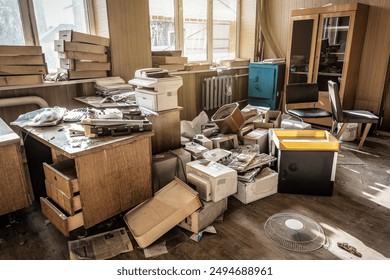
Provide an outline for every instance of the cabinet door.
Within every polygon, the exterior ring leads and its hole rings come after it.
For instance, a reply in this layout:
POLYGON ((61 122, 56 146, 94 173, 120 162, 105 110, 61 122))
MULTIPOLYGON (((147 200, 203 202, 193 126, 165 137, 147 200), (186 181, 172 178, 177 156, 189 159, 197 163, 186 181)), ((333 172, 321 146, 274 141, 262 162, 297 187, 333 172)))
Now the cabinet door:
POLYGON ((312 76, 314 65, 314 56, 317 39, 318 14, 314 15, 300 16, 291 17, 290 22, 289 44, 287 52, 288 53, 287 62, 287 70, 288 68, 286 84, 297 83, 308 83, 312 82, 312 76))
POLYGON ((275 88, 276 70, 275 68, 267 67, 250 67, 249 72, 249 85, 248 83, 249 91, 249 97, 268 99, 274 100, 275 96, 276 89, 275 88))
POLYGON ((354 21, 354 12, 340 12, 338 13, 321 14, 320 19, 319 34, 317 42, 317 48, 315 60, 314 78, 313 81, 319 84, 319 91, 328 92, 328 81, 331 80, 338 83, 339 87, 339 92, 341 100, 343 100, 344 86, 347 79, 349 55, 351 46, 351 32, 354 21))

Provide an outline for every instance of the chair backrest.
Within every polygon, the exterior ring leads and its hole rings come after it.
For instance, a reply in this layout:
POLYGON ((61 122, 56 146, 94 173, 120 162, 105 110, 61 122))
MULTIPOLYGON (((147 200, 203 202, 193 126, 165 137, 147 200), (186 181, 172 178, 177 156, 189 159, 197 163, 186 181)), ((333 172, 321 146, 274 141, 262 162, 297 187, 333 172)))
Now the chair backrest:
POLYGON ((332 114, 333 119, 334 119, 338 122, 343 122, 343 113, 340 99, 339 94, 338 85, 336 82, 329 80, 328 83, 329 96, 332 114))
POLYGON ((302 103, 317 102, 318 100, 318 84, 314 83, 298 83, 294 84, 288 84, 286 87, 286 104, 295 103, 302 103))

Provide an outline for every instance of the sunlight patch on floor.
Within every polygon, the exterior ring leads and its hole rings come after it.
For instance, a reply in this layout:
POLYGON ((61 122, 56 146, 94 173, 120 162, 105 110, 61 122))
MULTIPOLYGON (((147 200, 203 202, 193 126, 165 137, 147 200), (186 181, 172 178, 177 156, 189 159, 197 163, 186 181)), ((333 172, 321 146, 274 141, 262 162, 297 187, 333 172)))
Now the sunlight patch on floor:
POLYGON ((388 259, 377 251, 367 246, 362 242, 358 239, 344 231, 339 228, 335 228, 329 225, 324 223, 319 223, 323 228, 328 239, 328 243, 323 247, 328 250, 333 254, 341 259, 364 259, 369 260, 388 259), (338 247, 337 242, 345 242, 352 246, 356 248, 358 252, 362 254, 362 257, 360 258, 338 247))

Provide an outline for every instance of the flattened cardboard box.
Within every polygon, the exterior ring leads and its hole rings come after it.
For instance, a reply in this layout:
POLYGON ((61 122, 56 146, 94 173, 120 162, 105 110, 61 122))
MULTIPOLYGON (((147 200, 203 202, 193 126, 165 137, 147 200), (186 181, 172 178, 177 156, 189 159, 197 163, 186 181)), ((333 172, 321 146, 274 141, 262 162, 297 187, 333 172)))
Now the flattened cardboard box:
POLYGON ((197 234, 211 224, 221 215, 227 210, 228 199, 227 197, 217 202, 203 202, 204 204, 202 208, 197 210, 180 223, 179 222, 178 226, 197 234))
POLYGON ((136 241, 141 248, 147 247, 203 205, 198 197, 198 193, 179 179, 175 178, 172 182, 167 185, 157 192, 154 197, 147 200, 131 210, 123 217, 125 221, 136 241))
POLYGON ((266 128, 264 129, 271 128, 280 128, 281 126, 281 122, 282 118, 281 115, 281 111, 277 111, 269 110, 265 113, 264 120, 260 121, 253 121, 255 128, 266 128))

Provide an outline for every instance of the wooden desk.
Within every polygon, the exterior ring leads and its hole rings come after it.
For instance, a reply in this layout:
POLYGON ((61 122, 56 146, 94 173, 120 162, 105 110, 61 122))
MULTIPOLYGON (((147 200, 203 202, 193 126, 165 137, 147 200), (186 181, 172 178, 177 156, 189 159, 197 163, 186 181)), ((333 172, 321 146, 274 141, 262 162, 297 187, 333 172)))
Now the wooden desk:
MULTIPOLYGON (((41 173, 41 178, 32 178, 33 188, 46 187, 47 198, 41 193, 41 201, 42 211, 63 234, 68 236, 70 231, 82 225, 86 228, 91 227, 140 203, 152 196, 151 147, 151 138, 154 132, 135 133, 129 136, 88 138, 84 136, 71 137, 69 131, 70 125, 63 123, 57 126, 41 128, 23 127, 25 142, 26 153, 31 174, 41 173), (54 165, 49 165, 48 150, 54 165)), ((35 189, 34 194, 39 193, 35 189)))
POLYGON ((0 118, 0 215, 6 214, 13 211, 29 206, 31 204, 31 200, 27 185, 21 156, 20 139, 18 135, 0 118))

